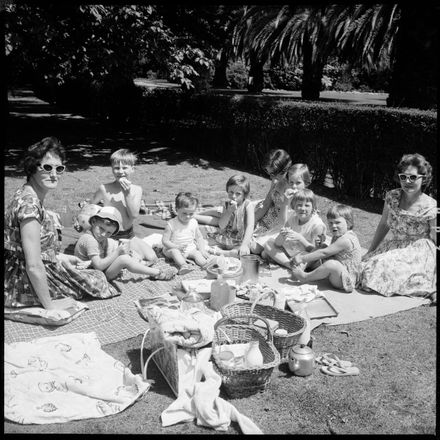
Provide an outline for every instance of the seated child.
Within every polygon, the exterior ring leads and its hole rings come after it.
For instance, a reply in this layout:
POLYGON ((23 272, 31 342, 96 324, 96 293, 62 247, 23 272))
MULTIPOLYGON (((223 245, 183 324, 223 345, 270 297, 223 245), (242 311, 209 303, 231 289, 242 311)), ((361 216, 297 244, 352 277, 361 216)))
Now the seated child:
POLYGON ((290 268, 291 261, 294 256, 300 253, 309 252, 315 249, 317 241, 321 242, 325 241, 326 226, 322 220, 316 212, 316 202, 314 194, 310 189, 303 189, 297 191, 291 200, 291 204, 292 212, 277 237, 269 239, 266 243, 262 256, 264 258, 268 256, 279 264, 290 268))
POLYGON ((141 205, 142 191, 141 186, 133 184, 128 178, 134 173, 134 166, 136 162, 136 155, 126 149, 119 149, 112 154, 110 158, 112 171, 114 177, 114 181, 100 185, 100 186, 91 199, 91 204, 96 204, 102 200, 104 206, 112 206, 120 211, 122 218, 121 226, 117 234, 113 237, 114 239, 125 238, 129 239, 134 237, 133 223, 134 219, 138 217, 141 205))
POLYGON ((327 213, 328 224, 333 237, 331 243, 328 247, 316 250, 307 254, 298 254, 293 258, 292 265, 292 275, 302 282, 307 282, 328 279, 331 285, 348 293, 352 292, 355 287, 360 274, 361 266, 361 247, 356 234, 352 231, 354 223, 352 210, 350 206, 338 204, 330 208, 327 213), (311 272, 307 273, 297 267, 298 264, 316 261, 322 259, 323 263, 311 272))
POLYGON ((243 175, 234 175, 226 182, 226 190, 229 198, 218 221, 221 236, 230 238, 235 240, 239 243, 236 248, 229 250, 217 250, 217 253, 235 257, 248 254, 256 250, 256 244, 253 239, 254 219, 254 207, 248 197, 250 190, 250 184, 248 178, 243 175))
POLYGON ((181 192, 176 196, 175 203, 175 207, 177 216, 168 221, 166 225, 162 240, 163 246, 163 252, 165 256, 172 259, 179 267, 179 275, 185 274, 195 269, 194 266, 186 263, 186 259, 194 260, 196 264, 204 268, 211 260, 208 253, 206 244, 194 215, 198 205, 198 199, 190 193, 181 192))
POLYGON ((122 223, 121 215, 116 208, 108 206, 102 208, 95 214, 90 217, 89 221, 91 228, 80 237, 75 246, 74 255, 84 261, 84 264, 78 267, 86 268, 91 265, 95 269, 103 271, 109 280, 115 279, 124 268, 128 269, 130 272, 148 275, 153 279, 162 280, 167 280, 172 278, 177 272, 175 268, 171 268, 164 270, 148 267, 148 263, 157 259, 154 252, 148 244, 137 238, 133 242, 124 240, 120 243, 110 237, 117 233, 122 223), (150 258, 152 251, 154 258, 150 258), (132 251, 129 247, 133 246, 132 251))

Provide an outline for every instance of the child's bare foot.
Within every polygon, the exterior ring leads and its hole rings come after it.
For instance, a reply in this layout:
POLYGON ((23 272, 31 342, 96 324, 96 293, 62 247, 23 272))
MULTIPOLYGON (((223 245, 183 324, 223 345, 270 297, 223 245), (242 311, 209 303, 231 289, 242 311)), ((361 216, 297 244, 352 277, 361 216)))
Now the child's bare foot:
POLYGON ((298 267, 293 267, 291 268, 292 274, 297 280, 298 280, 302 282, 306 280, 307 274, 302 270, 298 267))
POLYGON ((195 270, 195 266, 188 264, 183 264, 179 269, 178 274, 180 275, 184 275, 194 270, 195 270))

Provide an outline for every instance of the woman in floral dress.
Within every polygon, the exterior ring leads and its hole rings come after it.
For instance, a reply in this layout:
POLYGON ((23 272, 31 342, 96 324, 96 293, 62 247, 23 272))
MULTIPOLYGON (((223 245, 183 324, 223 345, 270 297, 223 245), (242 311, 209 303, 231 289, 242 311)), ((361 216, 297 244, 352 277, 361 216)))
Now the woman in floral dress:
POLYGON ((114 287, 108 283, 103 272, 92 270, 77 270, 75 265, 79 260, 75 257, 60 253, 60 243, 56 223, 56 217, 44 207, 43 202, 47 193, 57 187, 59 178, 64 171, 64 149, 56 138, 48 137, 29 147, 23 164, 27 178, 26 183, 15 192, 5 212, 4 236, 5 246, 4 253, 5 259, 4 306, 9 308, 18 307, 41 306, 47 309, 65 309, 73 305, 74 300, 82 299, 86 294, 101 298, 107 298, 120 294, 114 287))
POLYGON ((363 258, 362 271, 358 287, 363 290, 376 292, 385 296, 399 295, 431 297, 432 301, 436 301, 436 228, 437 201, 423 192, 432 179, 432 168, 428 161, 420 154, 409 154, 402 157, 397 167, 396 177, 401 187, 390 191, 386 194, 383 213, 374 237, 368 251, 363 258), (391 237, 384 241, 383 240, 390 229, 391 237))
POLYGON ((288 182, 286 178, 287 172, 292 164, 290 156, 284 149, 270 150, 264 161, 264 169, 271 179, 271 186, 264 200, 256 205, 255 214, 255 223, 254 236, 259 249, 256 253, 261 253, 267 240, 276 236, 286 220, 285 216, 287 200, 284 193, 288 187, 288 182))

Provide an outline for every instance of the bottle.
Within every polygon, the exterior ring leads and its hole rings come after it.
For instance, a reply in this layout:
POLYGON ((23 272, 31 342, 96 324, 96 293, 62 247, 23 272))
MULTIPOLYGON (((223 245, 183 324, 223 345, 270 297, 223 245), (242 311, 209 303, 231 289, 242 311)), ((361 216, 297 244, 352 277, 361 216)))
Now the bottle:
POLYGON ((259 341, 250 341, 250 346, 245 356, 245 361, 246 367, 257 367, 263 365, 264 360, 261 351, 259 347, 259 341))
POLYGON ((235 292, 231 291, 229 284, 223 279, 223 271, 219 268, 217 279, 213 281, 211 285, 210 308, 216 311, 218 311, 226 304, 233 302, 235 296, 235 292))

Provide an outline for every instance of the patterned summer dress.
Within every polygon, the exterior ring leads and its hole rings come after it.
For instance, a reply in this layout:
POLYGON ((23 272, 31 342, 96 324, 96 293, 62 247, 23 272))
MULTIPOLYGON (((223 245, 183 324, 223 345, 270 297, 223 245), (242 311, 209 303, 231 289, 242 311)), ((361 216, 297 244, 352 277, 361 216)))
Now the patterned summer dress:
POLYGON ((423 193, 424 203, 417 212, 411 213, 398 207, 403 193, 401 189, 390 190, 386 195, 385 200, 389 208, 387 223, 390 228, 391 237, 383 241, 362 265, 362 271, 358 288, 365 290, 377 292, 385 296, 399 295, 412 296, 427 296, 436 291, 436 248, 430 237, 430 226, 429 221, 435 218, 437 214, 437 201, 423 193))
POLYGON ((33 190, 29 187, 24 186, 16 191, 5 212, 4 237, 5 276, 4 283, 4 307, 19 307, 42 306, 28 278, 25 267, 25 260, 21 242, 20 223, 29 218, 36 218, 41 225, 40 232, 41 255, 46 272, 50 295, 54 299, 66 297, 72 297, 77 300, 82 299, 86 294, 100 298, 108 298, 120 294, 115 287, 108 283, 103 272, 95 270, 79 270, 66 268, 57 260, 56 255, 60 249, 60 243, 56 226, 54 222, 54 217, 43 206, 33 190))
POLYGON ((224 235, 242 242, 245 233, 246 219, 246 207, 252 202, 248 199, 245 199, 241 206, 237 207, 237 209, 231 216, 225 228, 220 232, 224 235))
MULTIPOLYGON (((337 260, 344 265, 345 269, 342 274, 342 279, 343 289, 347 292, 352 292, 358 282, 361 269, 361 247, 358 238, 354 232, 350 230, 343 235, 349 239, 351 246, 349 250, 346 250, 332 256, 329 259, 337 260)), ((333 237, 332 244, 335 240, 333 237)))
POLYGON ((287 181, 282 178, 277 184, 271 195, 272 203, 265 214, 258 222, 254 230, 254 235, 256 242, 262 246, 271 238, 275 238, 280 231, 283 225, 280 218, 280 212, 283 205, 284 197, 284 192, 287 187, 287 181))

